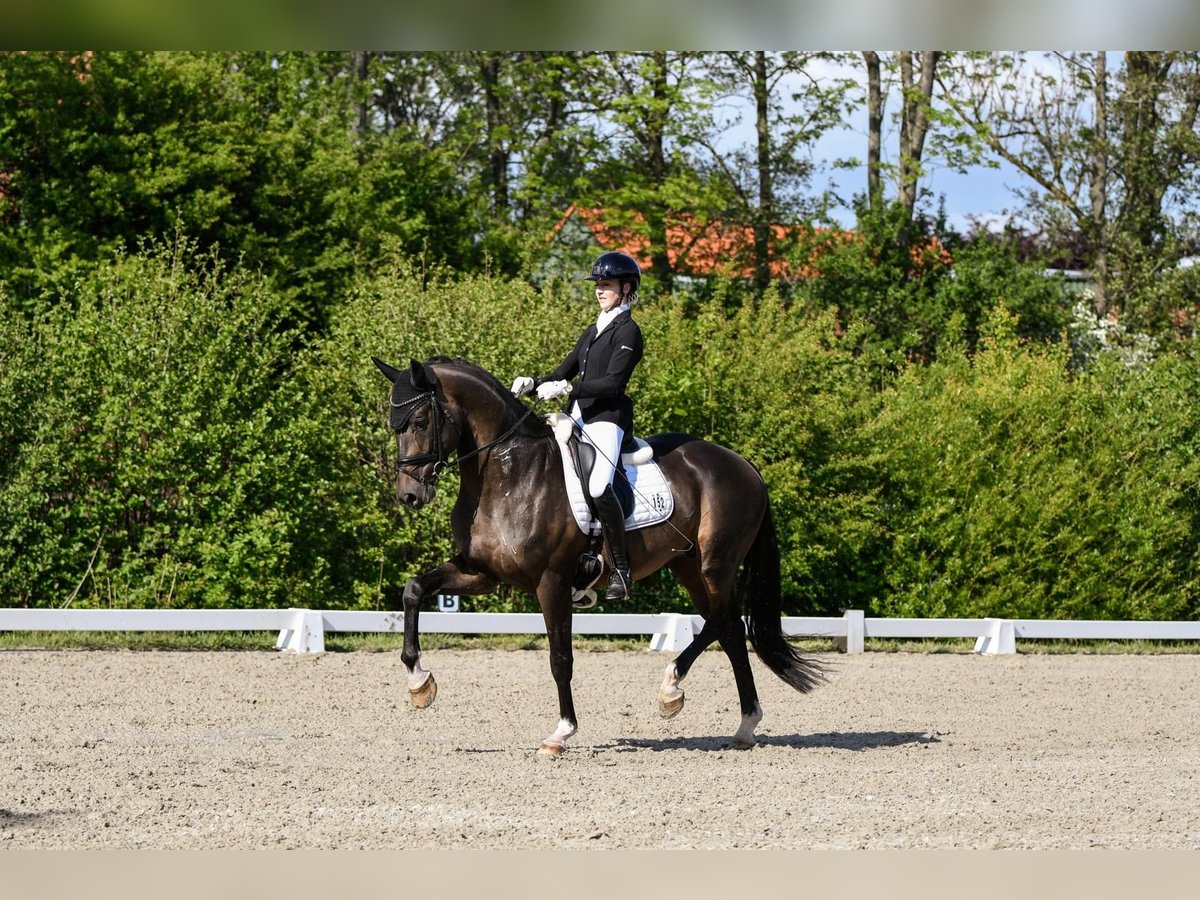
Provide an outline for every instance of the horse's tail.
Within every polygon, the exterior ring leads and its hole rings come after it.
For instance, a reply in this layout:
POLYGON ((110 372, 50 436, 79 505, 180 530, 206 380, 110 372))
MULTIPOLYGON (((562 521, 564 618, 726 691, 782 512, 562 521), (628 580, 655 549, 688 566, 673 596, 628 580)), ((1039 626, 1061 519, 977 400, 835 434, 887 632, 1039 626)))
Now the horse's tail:
POLYGON ((781 625, 782 601, 780 558, 775 528, 769 503, 753 545, 743 563, 743 570, 739 585, 738 607, 747 611, 751 644, 761 660, 784 681, 801 692, 808 692, 825 680, 824 669, 819 663, 801 656, 785 639, 781 625))

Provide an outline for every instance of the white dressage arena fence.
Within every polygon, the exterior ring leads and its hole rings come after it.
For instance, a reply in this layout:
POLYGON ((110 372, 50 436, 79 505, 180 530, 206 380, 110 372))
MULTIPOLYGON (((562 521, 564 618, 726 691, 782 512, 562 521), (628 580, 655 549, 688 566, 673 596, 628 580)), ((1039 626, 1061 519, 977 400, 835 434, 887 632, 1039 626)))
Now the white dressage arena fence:
MULTIPOLYGON (((278 631, 276 649, 304 653, 324 652, 326 633, 403 633, 404 617, 400 612, 342 611, 292 608, 249 610, 74 609, 0 609, 0 631, 278 631)), ((849 610, 839 617, 783 617, 783 632, 790 637, 829 637, 846 653, 863 653, 867 639, 975 638, 975 652, 985 655, 1014 654, 1018 639, 1200 641, 1200 622, 1067 620, 867 618, 862 611, 849 610)), ((574 635, 651 635, 650 650, 675 652, 683 649, 703 625, 702 617, 683 614, 576 614, 571 622, 574 635)), ((421 612, 419 623, 421 633, 488 634, 545 634, 544 620, 539 613, 421 612)))

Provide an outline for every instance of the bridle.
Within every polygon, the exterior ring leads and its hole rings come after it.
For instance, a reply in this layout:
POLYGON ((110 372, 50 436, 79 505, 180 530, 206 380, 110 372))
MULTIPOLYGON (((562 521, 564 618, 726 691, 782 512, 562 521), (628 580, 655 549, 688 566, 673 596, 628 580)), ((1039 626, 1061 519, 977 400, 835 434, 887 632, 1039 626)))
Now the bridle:
POLYGON ((508 439, 534 411, 535 407, 529 406, 523 415, 499 437, 453 460, 445 453, 441 435, 443 421, 456 426, 455 420, 432 390, 398 403, 388 398, 392 408, 414 407, 405 420, 414 414, 418 403, 429 402, 431 411, 431 423, 434 435, 432 448, 422 453, 396 458, 396 466, 401 469, 433 463, 433 468, 429 476, 404 472, 408 476, 424 486, 434 487, 447 468, 460 464, 508 439))

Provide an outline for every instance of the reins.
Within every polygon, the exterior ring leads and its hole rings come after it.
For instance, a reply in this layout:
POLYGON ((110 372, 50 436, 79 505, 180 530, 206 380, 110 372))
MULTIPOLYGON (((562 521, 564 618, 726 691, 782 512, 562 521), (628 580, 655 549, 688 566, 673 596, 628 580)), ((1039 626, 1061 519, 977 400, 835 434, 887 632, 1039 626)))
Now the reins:
POLYGON ((433 463, 433 470, 429 476, 410 474, 412 478, 422 485, 435 486, 438 480, 446 470, 482 453, 510 438, 530 415, 534 412, 535 407, 531 406, 500 436, 468 453, 459 455, 456 459, 451 460, 443 456, 443 447, 441 437, 441 427, 443 418, 453 424, 457 424, 446 410, 433 390, 400 403, 388 400, 393 408, 400 408, 422 401, 429 401, 433 414, 434 445, 431 451, 404 457, 398 457, 396 461, 397 467, 403 467, 433 463))
MULTIPOLYGON (((423 402, 429 402, 433 416, 433 428, 434 436, 432 449, 423 453, 396 458, 396 466, 400 468, 433 463, 432 472, 427 476, 405 473, 421 485, 435 487, 440 478, 448 468, 458 465, 509 439, 535 410, 537 406, 529 406, 513 424, 498 437, 475 449, 452 460, 444 457, 441 430, 443 419, 455 425, 454 419, 445 408, 434 391, 428 391, 398 403, 388 398, 392 408, 402 408, 423 402)), ((616 472, 645 503, 649 502, 628 478, 622 465, 609 460, 616 472)), ((685 550, 675 552, 691 552, 695 543, 669 520, 665 523, 689 545, 685 550)), ((599 447, 595 447, 596 452, 609 459, 599 447)))

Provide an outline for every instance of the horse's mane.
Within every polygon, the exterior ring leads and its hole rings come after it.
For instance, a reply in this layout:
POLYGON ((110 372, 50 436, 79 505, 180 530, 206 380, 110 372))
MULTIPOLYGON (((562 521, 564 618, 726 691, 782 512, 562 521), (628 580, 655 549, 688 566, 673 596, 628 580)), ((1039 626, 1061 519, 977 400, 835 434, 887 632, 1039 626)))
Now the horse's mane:
MULTIPOLYGON (((463 358, 436 355, 427 360, 426 365, 437 364, 453 368, 482 383, 495 394, 505 405, 504 427, 509 427, 528 412, 528 407, 520 401, 491 373, 482 367, 463 358)), ((549 432, 549 427, 542 416, 534 414, 525 418, 520 427, 519 434, 531 437, 545 437, 549 432)))

